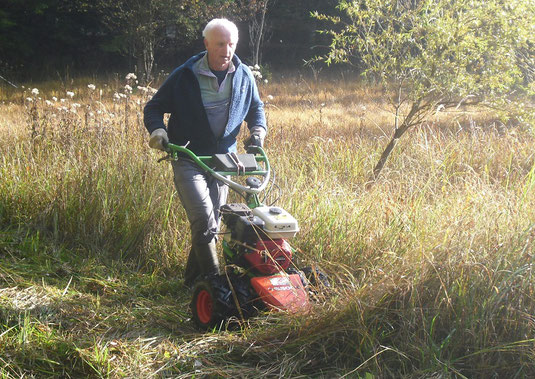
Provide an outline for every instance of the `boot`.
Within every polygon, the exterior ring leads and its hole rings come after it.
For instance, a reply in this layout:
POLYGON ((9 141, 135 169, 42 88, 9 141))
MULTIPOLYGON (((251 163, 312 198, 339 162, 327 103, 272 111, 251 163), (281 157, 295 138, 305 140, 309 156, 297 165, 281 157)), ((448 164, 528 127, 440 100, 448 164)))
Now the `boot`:
POLYGON ((206 244, 195 244, 195 253, 200 275, 219 275, 219 265, 217 253, 216 248, 216 243, 214 238, 210 243, 206 244))
POLYGON ((195 252, 194 248, 192 246, 188 257, 184 275, 184 285, 189 288, 192 287, 195 280, 199 275, 200 271, 195 252))

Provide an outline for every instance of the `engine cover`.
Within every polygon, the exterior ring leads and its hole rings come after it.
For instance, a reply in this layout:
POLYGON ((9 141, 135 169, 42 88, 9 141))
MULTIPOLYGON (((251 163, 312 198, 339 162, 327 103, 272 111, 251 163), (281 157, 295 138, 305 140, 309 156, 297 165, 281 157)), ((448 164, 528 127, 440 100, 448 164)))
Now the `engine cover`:
POLYGON ((256 242, 256 249, 242 255, 251 266, 255 270, 262 274, 272 274, 281 271, 287 270, 292 260, 292 251, 290 246, 286 240, 282 239, 275 240, 260 240, 256 242))
POLYGON ((269 237, 274 239, 281 238, 292 238, 299 230, 298 224, 295 218, 282 208, 276 207, 261 206, 253 209, 251 213, 260 218, 265 222, 264 231, 269 237))

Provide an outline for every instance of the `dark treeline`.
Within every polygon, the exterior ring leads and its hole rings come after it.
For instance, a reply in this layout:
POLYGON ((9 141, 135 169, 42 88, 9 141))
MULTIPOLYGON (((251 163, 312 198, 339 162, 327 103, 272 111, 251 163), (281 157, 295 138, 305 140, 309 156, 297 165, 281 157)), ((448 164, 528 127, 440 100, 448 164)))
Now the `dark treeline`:
POLYGON ((0 15, 0 76, 14 80, 43 79, 66 75, 100 75, 118 71, 135 71, 149 81, 160 69, 167 71, 179 64, 187 57, 203 48, 201 31, 206 21, 214 17, 226 17, 236 22, 240 30, 240 42, 236 53, 249 64, 258 63, 276 69, 293 69, 302 67, 305 60, 325 52, 325 38, 315 31, 321 28, 320 23, 309 15, 311 11, 334 13, 338 0, 115 0, 1 0, 0 15), (251 37, 251 33, 262 20, 263 9, 265 13, 259 54, 255 61, 253 43, 256 37, 251 37))

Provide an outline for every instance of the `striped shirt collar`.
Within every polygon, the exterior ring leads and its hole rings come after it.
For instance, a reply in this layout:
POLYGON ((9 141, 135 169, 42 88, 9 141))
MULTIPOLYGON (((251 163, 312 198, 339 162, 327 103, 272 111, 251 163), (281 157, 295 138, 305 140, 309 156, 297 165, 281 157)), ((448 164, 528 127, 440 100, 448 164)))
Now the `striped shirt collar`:
MULTIPOLYGON (((207 53, 198 61, 197 68, 197 73, 200 74, 212 77, 215 77, 210 68, 208 62, 208 55, 207 53)), ((229 64, 227 74, 235 72, 235 66, 231 59, 229 64)))

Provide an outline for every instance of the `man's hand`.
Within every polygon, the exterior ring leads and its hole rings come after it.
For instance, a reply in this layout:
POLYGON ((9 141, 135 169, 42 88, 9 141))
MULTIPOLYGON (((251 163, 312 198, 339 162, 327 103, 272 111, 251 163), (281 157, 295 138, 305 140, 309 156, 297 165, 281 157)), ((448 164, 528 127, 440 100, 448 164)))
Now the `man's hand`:
POLYGON ((266 135, 266 129, 260 126, 255 126, 250 129, 251 134, 249 138, 245 141, 245 145, 246 149, 249 146, 254 146, 263 147, 264 140, 266 135))
POLYGON ((169 142, 168 136, 166 130, 162 128, 158 128, 153 131, 150 136, 149 145, 152 148, 158 149, 164 151, 166 150, 166 147, 169 142))

